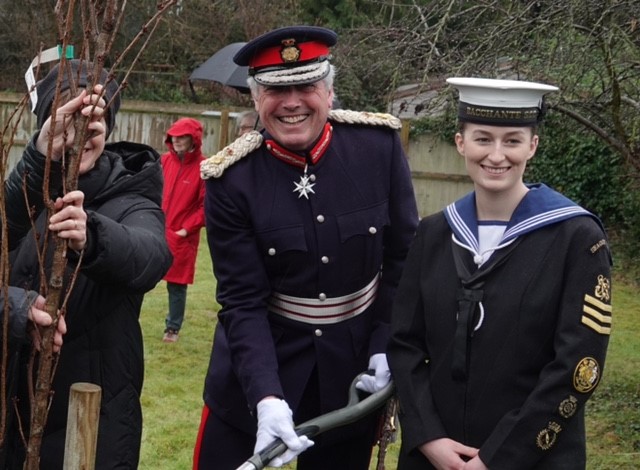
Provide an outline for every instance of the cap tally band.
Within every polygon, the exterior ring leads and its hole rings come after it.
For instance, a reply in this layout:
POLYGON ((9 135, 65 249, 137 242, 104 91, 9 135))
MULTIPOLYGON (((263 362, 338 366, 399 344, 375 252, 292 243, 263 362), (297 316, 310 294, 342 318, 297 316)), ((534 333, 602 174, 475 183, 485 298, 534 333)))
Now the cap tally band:
POLYGON ((537 107, 529 108, 509 108, 491 107, 476 105, 460 102, 458 109, 458 119, 462 122, 473 122, 481 124, 508 126, 526 126, 538 124, 541 116, 541 109, 537 107))

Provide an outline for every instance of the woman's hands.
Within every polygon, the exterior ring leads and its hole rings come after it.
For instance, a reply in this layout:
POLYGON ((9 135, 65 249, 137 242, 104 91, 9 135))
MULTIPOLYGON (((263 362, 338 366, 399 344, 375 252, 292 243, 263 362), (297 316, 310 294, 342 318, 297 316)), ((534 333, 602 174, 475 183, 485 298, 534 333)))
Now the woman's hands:
POLYGON ((54 206, 57 212, 50 218, 49 230, 57 232, 58 237, 67 239, 69 248, 76 251, 81 251, 85 248, 87 240, 86 230, 87 220, 87 215, 83 208, 84 196, 84 192, 76 190, 68 193, 54 202, 54 206))
MULTIPOLYGON (((36 326, 48 326, 52 324, 53 320, 51 316, 44 310, 46 302, 45 298, 39 295, 38 295, 28 311, 28 317, 36 326)), ((63 336, 67 330, 64 316, 60 315, 58 321, 57 328, 54 335, 54 341, 53 352, 59 352, 63 342, 63 336)), ((40 350, 40 344, 39 335, 37 329, 33 329, 32 334, 33 344, 36 344, 36 349, 40 350)))
POLYGON ((104 120, 106 101, 100 97, 103 90, 103 85, 96 85, 91 95, 84 88, 78 96, 57 108, 55 125, 53 128, 51 117, 46 120, 36 142, 36 147, 39 152, 46 155, 50 136, 53 135, 51 158, 55 161, 59 161, 66 149, 72 148, 75 136, 74 119, 74 113, 79 112, 84 116, 90 116, 91 119, 88 126, 89 135, 92 136, 88 140, 90 148, 98 146, 100 139, 103 143, 106 136, 106 124, 104 120))
POLYGON ((478 456, 478 449, 464 445, 454 440, 446 438, 443 438, 430 441, 420 446, 419 449, 438 470, 461 470, 465 469, 482 470, 486 470, 486 468, 478 456))

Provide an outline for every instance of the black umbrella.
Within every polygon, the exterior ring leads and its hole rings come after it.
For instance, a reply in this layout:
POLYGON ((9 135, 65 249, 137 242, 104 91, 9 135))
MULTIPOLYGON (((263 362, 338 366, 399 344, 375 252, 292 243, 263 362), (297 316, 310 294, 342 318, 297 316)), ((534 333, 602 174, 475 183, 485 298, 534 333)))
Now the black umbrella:
POLYGON ((231 87, 243 93, 249 93, 250 91, 246 82, 248 75, 248 67, 236 65, 233 61, 233 57, 247 42, 236 42, 228 45, 219 50, 206 61, 194 70, 189 77, 189 81, 198 80, 205 80, 217 82, 223 85, 231 87))

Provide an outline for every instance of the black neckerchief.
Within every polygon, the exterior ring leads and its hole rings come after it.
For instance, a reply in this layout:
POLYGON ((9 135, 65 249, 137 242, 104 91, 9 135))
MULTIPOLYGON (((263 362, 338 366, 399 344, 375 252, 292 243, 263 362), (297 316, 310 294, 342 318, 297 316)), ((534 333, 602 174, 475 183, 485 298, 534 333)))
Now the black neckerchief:
POLYGON ((477 316, 479 303, 482 301, 484 292, 482 288, 488 275, 505 262, 522 238, 518 238, 509 245, 494 252, 486 263, 479 268, 475 264, 472 257, 467 250, 452 241, 452 251, 457 274, 461 284, 457 291, 456 300, 458 301, 457 324, 454 339, 454 344, 452 364, 452 376, 454 380, 463 381, 467 379, 468 363, 469 359, 468 348, 469 343, 474 334, 474 326, 478 321, 477 316))

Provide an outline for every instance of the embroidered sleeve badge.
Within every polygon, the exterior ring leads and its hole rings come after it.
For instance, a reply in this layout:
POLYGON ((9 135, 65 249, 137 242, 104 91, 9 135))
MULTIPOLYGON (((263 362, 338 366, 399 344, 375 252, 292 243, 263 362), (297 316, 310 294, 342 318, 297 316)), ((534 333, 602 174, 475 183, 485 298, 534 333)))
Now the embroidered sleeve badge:
POLYGON ((573 383, 575 390, 581 393, 588 393, 596 387, 600 378, 600 367, 597 361, 591 357, 585 357, 578 363, 575 369, 573 379, 573 383))
POLYGON ((561 402, 559 406, 558 411, 561 417, 567 419, 573 416, 577 410, 578 400, 574 396, 570 395, 561 402))
POLYGON ((583 314, 581 319, 581 323, 600 334, 606 335, 610 335, 611 331, 612 315, 612 307, 610 303, 610 283, 608 278, 602 275, 598 275, 597 284, 594 289, 594 295, 584 294, 583 314))
POLYGON ((536 444, 540 449, 544 450, 548 450, 554 445, 557 440, 558 434, 561 432, 562 428, 558 423, 554 422, 549 422, 548 426, 544 429, 539 432, 536 439, 536 444))

